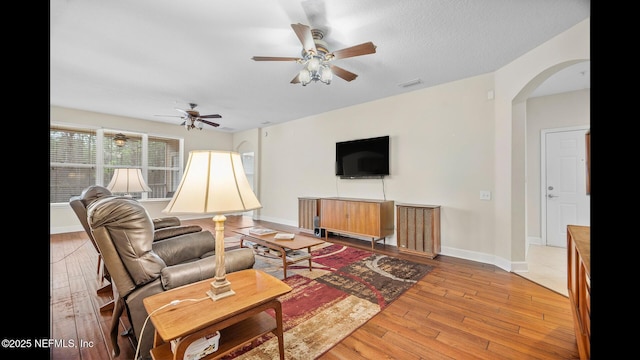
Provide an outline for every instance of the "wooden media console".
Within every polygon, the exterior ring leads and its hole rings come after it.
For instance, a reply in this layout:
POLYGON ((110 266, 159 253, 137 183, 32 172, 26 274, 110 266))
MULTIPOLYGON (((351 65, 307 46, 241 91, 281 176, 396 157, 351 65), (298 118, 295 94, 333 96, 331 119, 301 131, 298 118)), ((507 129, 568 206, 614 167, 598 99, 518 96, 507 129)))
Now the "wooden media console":
POLYGON ((347 235, 353 235, 371 238, 371 245, 374 249, 376 241, 385 240, 387 236, 393 235, 394 231, 394 201, 390 200, 378 200, 364 199, 342 198, 335 197, 333 198, 320 198, 320 228, 325 229, 325 238, 327 238, 329 232, 347 235))

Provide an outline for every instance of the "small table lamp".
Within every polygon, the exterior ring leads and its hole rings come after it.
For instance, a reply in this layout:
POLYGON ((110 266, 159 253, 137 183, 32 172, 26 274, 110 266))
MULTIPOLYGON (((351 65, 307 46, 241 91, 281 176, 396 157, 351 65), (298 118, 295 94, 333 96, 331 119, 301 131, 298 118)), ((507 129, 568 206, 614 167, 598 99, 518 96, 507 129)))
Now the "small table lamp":
POLYGON ((238 152, 202 150, 190 151, 188 161, 181 181, 172 198, 163 212, 170 213, 198 213, 203 214, 210 213, 215 215, 212 219, 215 223, 215 234, 216 267, 215 280, 211 284, 211 288, 207 293, 214 301, 234 294, 226 277, 224 254, 224 222, 226 218, 224 214, 254 210, 262 207, 251 188, 245 174, 240 155, 238 152))
POLYGON ((113 177, 107 187, 112 193, 124 193, 128 195, 133 192, 150 192, 152 190, 146 183, 139 168, 120 168, 115 170, 113 177))

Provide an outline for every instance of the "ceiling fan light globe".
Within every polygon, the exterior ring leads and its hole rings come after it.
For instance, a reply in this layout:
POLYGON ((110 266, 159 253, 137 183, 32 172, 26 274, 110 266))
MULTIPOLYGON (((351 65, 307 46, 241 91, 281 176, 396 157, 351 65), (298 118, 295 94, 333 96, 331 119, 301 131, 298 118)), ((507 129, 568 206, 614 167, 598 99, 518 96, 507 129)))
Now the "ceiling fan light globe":
POLYGON ((309 61, 307 65, 307 70, 310 72, 314 72, 319 70, 320 68, 320 60, 317 58, 319 57, 313 56, 309 61))
POLYGON ((328 84, 330 84, 332 80, 332 73, 331 69, 327 66, 325 64, 320 70, 320 79, 323 83, 328 84))
POLYGON ((306 69, 302 69, 299 74, 299 79, 303 86, 306 86, 311 80, 311 76, 310 72, 306 69))

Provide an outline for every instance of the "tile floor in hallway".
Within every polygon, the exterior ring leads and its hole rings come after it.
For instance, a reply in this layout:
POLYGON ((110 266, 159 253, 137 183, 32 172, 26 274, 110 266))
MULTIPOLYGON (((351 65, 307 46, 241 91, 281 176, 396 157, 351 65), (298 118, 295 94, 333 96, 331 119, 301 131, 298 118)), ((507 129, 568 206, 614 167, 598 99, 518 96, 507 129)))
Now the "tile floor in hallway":
POLYGON ((563 295, 568 296, 567 283, 567 257, 566 248, 530 244, 527 253, 528 272, 515 272, 520 276, 524 277, 563 295))

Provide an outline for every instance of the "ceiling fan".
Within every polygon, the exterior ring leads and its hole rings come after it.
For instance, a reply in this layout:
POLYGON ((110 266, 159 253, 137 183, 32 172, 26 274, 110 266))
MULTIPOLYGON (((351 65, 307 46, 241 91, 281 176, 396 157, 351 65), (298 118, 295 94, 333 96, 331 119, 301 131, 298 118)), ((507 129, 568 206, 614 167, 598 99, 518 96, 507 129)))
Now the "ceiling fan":
POLYGON ((328 49, 327 43, 323 40, 324 36, 324 31, 317 29, 311 29, 309 26, 298 23, 291 26, 299 39, 303 47, 300 57, 280 57, 258 56, 251 57, 255 61, 294 61, 304 65, 304 67, 295 78, 291 80, 292 84, 302 83, 304 87, 312 81, 320 81, 326 84, 330 84, 333 74, 349 82, 355 79, 358 75, 330 63, 335 60, 375 53, 377 48, 372 42, 368 42, 331 52, 328 49))
POLYGON ((216 127, 220 126, 220 124, 206 120, 204 119, 215 118, 221 118, 222 116, 218 114, 200 115, 199 111, 195 110, 197 104, 193 103, 189 103, 190 109, 186 110, 181 109, 177 108, 175 109, 183 115, 155 115, 157 116, 161 116, 180 117, 185 121, 179 125, 184 126, 188 130, 195 128, 202 130, 204 124, 216 127))

